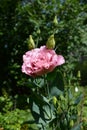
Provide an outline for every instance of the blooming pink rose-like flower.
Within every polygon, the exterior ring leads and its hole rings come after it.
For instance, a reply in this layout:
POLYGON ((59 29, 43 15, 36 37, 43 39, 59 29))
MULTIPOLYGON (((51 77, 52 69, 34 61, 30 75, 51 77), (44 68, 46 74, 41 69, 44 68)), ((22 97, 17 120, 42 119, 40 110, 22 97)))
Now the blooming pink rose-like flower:
POLYGON ((23 55, 23 59, 22 72, 33 77, 40 76, 46 73, 53 71, 55 67, 63 64, 64 63, 65 63, 64 57, 61 55, 57 55, 54 50, 50 49, 47 49, 46 46, 41 46, 40 48, 36 48, 31 50, 27 52, 23 55))

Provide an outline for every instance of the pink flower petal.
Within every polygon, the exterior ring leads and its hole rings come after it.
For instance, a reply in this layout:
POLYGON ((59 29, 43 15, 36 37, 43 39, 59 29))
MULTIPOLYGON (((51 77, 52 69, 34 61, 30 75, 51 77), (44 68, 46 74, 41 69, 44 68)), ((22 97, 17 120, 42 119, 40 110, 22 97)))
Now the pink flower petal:
POLYGON ((65 60, 63 56, 61 55, 57 55, 54 50, 50 49, 47 49, 46 46, 42 46, 39 48, 37 48, 27 52, 23 55, 23 59, 22 72, 28 75, 33 76, 33 77, 42 75, 49 72, 53 71, 53 69, 57 66, 61 65, 65 63, 65 60))

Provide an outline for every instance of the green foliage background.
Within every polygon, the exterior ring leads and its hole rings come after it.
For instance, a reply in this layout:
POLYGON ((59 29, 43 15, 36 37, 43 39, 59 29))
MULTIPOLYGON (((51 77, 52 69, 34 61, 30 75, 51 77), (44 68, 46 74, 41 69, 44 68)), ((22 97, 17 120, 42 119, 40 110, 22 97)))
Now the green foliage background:
MULTIPOLYGON (((56 45, 56 51, 58 54, 62 54, 65 58, 66 62, 64 66, 62 68, 63 72, 64 72, 68 75, 72 72, 74 72, 74 76, 77 73, 78 69, 81 70, 82 78, 82 85, 86 85, 87 83, 86 79, 87 75, 87 21, 87 0, 50 0, 14 0, 16 1, 8 0, 0 0, 0 94, 3 95, 3 88, 5 89, 9 96, 11 96, 13 102, 17 94, 17 100, 16 107, 27 109, 24 107, 27 103, 26 98, 30 93, 30 91, 26 83, 29 78, 29 76, 27 76, 21 72, 22 59, 22 55, 27 51, 28 51, 27 39, 31 34, 36 43, 36 47, 40 47, 42 45, 46 44, 46 42, 49 36, 54 33, 55 37, 56 45), (57 17, 57 23, 58 21, 57 25, 54 20, 55 16, 57 17)), ((15 109, 14 104, 11 109, 15 109)), ((3 108, 0 108, 1 112, 3 108)))
POLYGON ((86 48, 87 46, 87 5, 84 1, 82 2, 78 0, 72 0, 74 1, 66 0, 67 1, 55 0, 50 1, 48 0, 44 0, 25 1, 17 0, 13 1, 9 0, 0 0, 0 30, 0 69, 0 77, 1 87, 5 86, 8 88, 10 87, 14 90, 13 93, 16 93, 16 89, 20 86, 21 80, 25 80, 23 79, 27 77, 25 75, 21 73, 22 57, 22 56, 28 49, 27 43, 27 39, 30 34, 32 35, 35 42, 38 47, 44 44, 46 44, 47 39, 49 35, 54 33, 55 35, 56 44, 57 48, 56 50, 58 54, 62 54, 65 58, 66 60, 65 71, 68 73, 74 69, 74 65, 73 63, 80 61, 78 60, 82 61, 83 56, 87 54, 86 48), (56 25, 53 21, 55 16, 57 16, 57 18, 58 24, 56 25))

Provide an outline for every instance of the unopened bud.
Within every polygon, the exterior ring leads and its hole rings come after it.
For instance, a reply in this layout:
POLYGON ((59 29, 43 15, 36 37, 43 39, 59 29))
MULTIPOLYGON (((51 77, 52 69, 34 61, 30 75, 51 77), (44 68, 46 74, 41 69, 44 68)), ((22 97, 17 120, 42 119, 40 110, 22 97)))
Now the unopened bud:
POLYGON ((80 78, 81 78, 81 74, 80 69, 77 73, 77 77, 80 78))
POLYGON ((69 126, 70 124, 71 129, 73 127, 74 123, 73 119, 72 121, 71 119, 69 126))
POLYGON ((55 25, 58 25, 57 15, 56 17, 55 15, 53 22, 55 25))
POLYGON ((46 45, 47 48, 49 49, 53 49, 55 46, 55 42, 54 35, 51 35, 48 39, 46 45))
POLYGON ((35 44, 33 39, 31 34, 30 36, 29 34, 28 42, 27 40, 28 44, 28 47, 30 50, 35 48, 35 44))
POLYGON ((57 99, 54 95, 53 100, 53 104, 56 105, 57 101, 57 99))
POLYGON ((40 34, 41 32, 39 28, 37 31, 37 34, 40 34))

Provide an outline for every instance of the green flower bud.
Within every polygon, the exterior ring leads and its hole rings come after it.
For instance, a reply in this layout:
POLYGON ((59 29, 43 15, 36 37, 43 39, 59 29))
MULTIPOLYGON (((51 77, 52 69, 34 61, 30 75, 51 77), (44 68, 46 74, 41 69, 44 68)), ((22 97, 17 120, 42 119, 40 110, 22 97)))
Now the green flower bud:
POLYGON ((57 101, 57 99, 54 95, 53 100, 53 104, 56 105, 57 101))
POLYGON ((58 23, 57 16, 55 16, 53 21, 54 25, 58 25, 58 23))
POLYGON ((71 129, 73 127, 74 123, 73 119, 72 121, 71 119, 69 126, 70 124, 71 129))
POLYGON ((33 39, 31 34, 30 36, 29 34, 28 42, 27 40, 28 46, 28 47, 30 50, 35 48, 35 44, 33 39))
POLYGON ((80 69, 77 73, 77 77, 80 78, 81 78, 81 74, 80 69))
POLYGON ((40 34, 41 32, 39 28, 37 31, 37 34, 40 34))
POLYGON ((54 35, 51 35, 48 39, 46 45, 47 48, 49 49, 53 49, 55 46, 55 42, 54 35))

